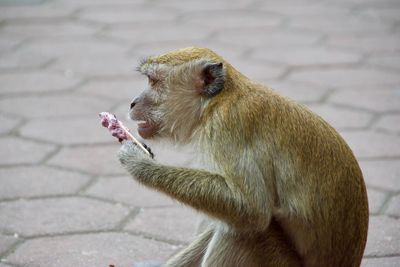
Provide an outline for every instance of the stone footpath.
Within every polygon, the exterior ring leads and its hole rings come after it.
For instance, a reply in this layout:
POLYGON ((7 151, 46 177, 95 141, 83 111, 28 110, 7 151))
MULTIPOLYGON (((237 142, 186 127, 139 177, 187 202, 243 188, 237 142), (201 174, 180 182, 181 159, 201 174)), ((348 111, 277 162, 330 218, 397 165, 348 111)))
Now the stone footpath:
MULTIPOLYGON (((283 94, 306 104, 337 128, 353 149, 360 162, 368 187, 371 214, 369 235, 363 266, 400 266, 400 0, 290 0, 270 1, 254 0, 186 1, 168 0, 1 0, 0 8, 0 267, 47 267, 97 267, 106 266, 127 267, 140 260, 164 260, 192 239, 197 217, 196 213, 161 195, 140 186, 127 176, 116 160, 118 145, 99 124, 97 112, 108 110, 125 119, 130 100, 144 88, 146 81, 132 70, 141 57, 187 46, 205 46, 213 49, 250 77, 270 85, 283 94)), ((190 152, 171 151, 161 146, 151 146, 159 159, 186 166, 191 165, 190 152)))

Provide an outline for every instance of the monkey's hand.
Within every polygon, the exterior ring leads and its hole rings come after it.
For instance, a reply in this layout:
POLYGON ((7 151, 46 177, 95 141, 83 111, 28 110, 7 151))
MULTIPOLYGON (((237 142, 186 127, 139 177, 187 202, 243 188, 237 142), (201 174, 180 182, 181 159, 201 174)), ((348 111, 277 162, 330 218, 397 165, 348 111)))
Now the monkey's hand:
POLYGON ((154 157, 154 154, 152 153, 150 148, 144 144, 143 145, 150 154, 151 155, 149 155, 138 146, 137 144, 132 141, 124 141, 118 153, 118 157, 121 164, 130 172, 135 172, 140 163, 147 162, 151 162, 154 157))

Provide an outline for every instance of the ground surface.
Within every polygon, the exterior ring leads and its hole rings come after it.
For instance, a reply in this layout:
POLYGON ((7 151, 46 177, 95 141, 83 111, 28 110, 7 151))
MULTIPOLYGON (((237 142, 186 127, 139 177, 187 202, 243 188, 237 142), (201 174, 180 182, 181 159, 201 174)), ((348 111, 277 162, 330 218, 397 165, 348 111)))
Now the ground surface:
MULTIPOLYGON (((192 238, 197 215, 167 198, 139 186, 125 174, 114 157, 119 145, 99 125, 96 114, 107 109, 124 119, 131 99, 144 88, 146 81, 133 71, 136 62, 144 56, 192 45, 206 46, 214 49, 250 77, 270 85, 283 94, 308 105, 338 129, 351 146, 359 160, 368 186, 371 216, 369 236, 363 266, 400 266, 400 0, 282 0, 278 1, 240 0, 205 1, 85 0, 46 1, 36 0, 1 0, 0 8, 0 267, 20 266, 97 267, 113 264, 118 267, 131 266, 136 261, 150 259, 164 260, 192 238)), ((158 147, 152 147, 159 159, 182 165, 191 165, 190 154, 174 152, 158 147)))

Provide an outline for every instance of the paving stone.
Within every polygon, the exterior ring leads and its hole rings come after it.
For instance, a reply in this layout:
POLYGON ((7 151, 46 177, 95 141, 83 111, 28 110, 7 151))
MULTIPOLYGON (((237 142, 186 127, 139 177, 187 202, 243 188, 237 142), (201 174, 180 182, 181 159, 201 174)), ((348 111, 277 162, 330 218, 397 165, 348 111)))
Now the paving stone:
MULTIPOLYGON (((75 87, 81 81, 75 78, 67 77, 58 73, 47 72, 39 71, 25 73, 21 72, 4 73, 0 74, 0 84, 2 84, 2 88, 0 89, 0 93, 3 94, 7 93, 8 94, 28 92, 49 92, 62 91, 70 89, 75 87)), ((0 62, 0 69, 2 64, 0 62)))
POLYGON ((194 238, 197 224, 198 217, 196 213, 188 208, 185 208, 181 206, 176 206, 174 207, 148 209, 143 209, 140 214, 135 217, 125 228, 127 230, 137 232, 142 232, 170 240, 174 240, 178 241, 187 242, 194 238))
POLYGON ((359 158, 389 157, 398 156, 400 155, 400 150, 398 149, 400 146, 400 137, 393 135, 381 133, 360 131, 340 131, 341 134, 349 145, 355 154, 359 158))
POLYGON ((374 125, 374 128, 381 129, 388 131, 391 131, 400 133, 400 115, 394 114, 390 114, 380 117, 378 120, 374 125))
POLYGON ((201 2, 194 0, 188 0, 184 1, 176 0, 169 0, 168 2, 162 1, 155 2, 154 4, 158 6, 167 7, 177 9, 186 13, 194 11, 211 11, 220 10, 225 11, 231 9, 239 9, 244 8, 248 6, 254 2, 253 0, 249 0, 231 1, 227 0, 213 1, 201 1, 201 2))
POLYGON ((396 87, 391 90, 365 90, 361 93, 357 91, 336 91, 329 99, 330 102, 352 106, 379 112, 398 111, 400 110, 400 92, 396 87))
POLYGON ((400 160, 392 159, 387 159, 385 160, 369 160, 365 161, 363 160, 359 161, 367 185, 373 186, 384 190, 396 192, 396 191, 400 191, 400 160))
POLYGON ((177 247, 164 243, 122 233, 98 233, 93 234, 66 236, 30 240, 19 246, 17 250, 7 258, 8 261, 22 266, 41 267, 49 267, 53 266, 66 267, 108 266, 112 265, 124 267, 133 266, 135 261, 153 260, 156 261, 165 261, 172 253, 176 251, 177 247))
POLYGON ((372 114, 366 112, 353 110, 344 108, 340 108, 324 104, 313 104, 309 105, 310 109, 319 115, 335 128, 338 129, 351 129, 367 127, 372 118, 372 114))
POLYGON ((90 95, 96 95, 105 97, 109 99, 122 100, 126 101, 126 111, 128 112, 129 107, 131 100, 140 95, 140 93, 148 87, 148 82, 146 76, 131 75, 137 79, 120 80, 122 79, 108 80, 94 80, 84 85, 79 88, 79 92, 90 95))
MULTIPOLYGON (((212 48, 207 41, 207 46, 203 41, 197 40, 198 41, 190 40, 179 40, 175 41, 162 41, 160 42, 156 41, 143 44, 139 44, 135 46, 128 52, 138 58, 146 58, 150 56, 159 55, 164 54, 170 51, 186 47, 209 47, 211 50, 212 48)), ((232 49, 227 49, 230 50, 232 49)))
POLYGON ((0 255, 10 249, 18 240, 19 239, 13 236, 10 236, 0 235, 0 255))
POLYGON ((118 76, 125 75, 130 76, 134 71, 134 65, 137 60, 121 54, 111 55, 107 55, 97 56, 90 56, 83 58, 80 56, 64 58, 58 61, 58 62, 51 66, 51 68, 59 71, 68 72, 75 74, 86 76, 118 76))
POLYGON ((34 39, 20 47, 19 50, 28 53, 35 53, 45 57, 62 59, 69 58, 82 58, 82 60, 89 60, 94 57, 111 56, 120 55, 127 51, 130 45, 124 43, 96 37, 84 36, 85 37, 73 38, 44 38, 34 39))
POLYGON ((98 175, 115 174, 126 174, 126 172, 123 168, 118 161, 117 157, 117 153, 119 149, 119 144, 115 140, 116 144, 110 145, 85 146, 81 146, 69 148, 64 148, 58 153, 49 160, 48 164, 52 165, 59 166, 82 171, 98 175))
POLYGON ((229 30, 225 30, 218 33, 216 40, 221 42, 227 45, 233 44, 234 45, 239 45, 249 47, 256 47, 261 49, 277 47, 282 47, 294 48, 300 45, 311 45, 316 43, 321 37, 319 34, 315 33, 306 32, 290 31, 271 31, 266 34, 265 30, 249 29, 245 31, 229 30))
MULTIPOLYGON (((56 165, 62 168, 42 166, 28 167, 10 167, 0 169, 0 198, 40 197, 31 201, 3 201, 0 205, 0 231, 5 220, 16 220, 7 224, 10 239, 17 229, 36 234, 49 229, 63 236, 25 240, 5 261, 1 260, 0 267, 21 266, 132 266, 135 261, 159 259, 163 262, 177 247, 138 236, 112 232, 98 234, 97 229, 110 229, 125 216, 123 207, 92 199, 98 197, 146 209, 128 222, 138 232, 142 231, 146 235, 185 242, 192 238, 194 217, 174 205, 173 201, 159 193, 149 191, 131 179, 117 161, 116 154, 119 146, 98 123, 97 113, 106 109, 115 112, 135 132, 135 123, 126 120, 130 100, 145 88, 146 79, 132 72, 136 61, 144 56, 155 55, 181 47, 195 46, 210 47, 247 75, 278 90, 282 94, 308 104, 340 130, 358 155, 368 188, 370 211, 376 215, 380 210, 388 216, 372 216, 367 251, 363 266, 396 266, 400 265, 399 207, 400 177, 398 113, 400 105, 398 92, 400 81, 399 71, 400 28, 398 12, 400 5, 399 0, 338 0, 334 1, 302 0, 261 1, 257 0, 220 1, 70 0, 2 0, 0 4, 0 69, 0 96, 0 166, 3 160, 21 164, 35 164, 55 148, 26 140, 24 136, 68 145, 50 159, 48 165, 56 165), (92 175, 79 175, 79 171, 102 176, 86 191, 87 197, 66 198, 65 194, 74 194, 92 175), (57 76, 60 81, 44 78, 40 81, 26 79, 27 73, 42 73, 57 76), (82 85, 63 86, 63 79, 79 83, 81 77, 90 78, 82 85), (14 90, 1 77, 15 75, 14 90), (69 235, 68 231, 89 231, 94 234, 69 235), (9 134, 23 134, 21 138, 3 138, 9 134), (370 126, 371 113, 378 119, 370 126), (28 68, 42 69, 27 72, 28 68), (60 171, 64 168, 78 171, 60 171), (366 56, 361 62, 360 55, 366 56), (2 214, 6 210, 10 216, 2 214)), ((201 167, 194 158, 195 153, 146 141, 156 154, 157 161, 171 165, 201 167)), ((0 234, 0 254, 5 239, 0 234)))
POLYGON ((41 3, 45 0, 2 0, 1 3, 2 6, 9 5, 32 5, 41 3))
POLYGON ((282 23, 282 17, 272 13, 262 12, 254 10, 249 11, 235 10, 226 10, 222 11, 217 9, 216 11, 196 12, 190 13, 185 16, 184 19, 186 23, 194 25, 196 27, 204 27, 216 29, 220 30, 223 29, 229 29, 258 28, 266 29, 270 28, 274 28, 282 23), (207 16, 208 19, 204 20, 204 16, 207 16), (215 23, 216 20, 219 23, 215 23))
POLYGON ((49 234, 84 231, 106 230, 114 228, 123 218, 129 214, 129 210, 121 206, 90 199, 75 197, 70 198, 65 198, 26 200, 22 200, 0 203, 0 229, 5 232, 12 233, 17 233, 24 236, 31 236, 49 234))
POLYGON ((86 144, 105 143, 114 141, 107 129, 101 127, 100 119, 94 115, 88 116, 74 117, 58 118, 36 119, 30 121, 20 129, 20 134, 23 136, 29 137, 54 143, 74 145, 81 144, 86 144))
POLYGON ((114 37, 132 42, 139 44, 144 44, 156 42, 177 41, 186 41, 195 42, 200 40, 204 40, 211 34, 211 30, 205 27, 197 28, 195 32, 192 27, 185 24, 178 24, 165 23, 156 26, 158 27, 149 27, 143 26, 139 28, 126 27, 122 26, 115 27, 111 27, 111 29, 104 31, 104 35, 114 37))
POLYGON ((390 200, 389 205, 385 213, 389 215, 396 216, 396 217, 400 217, 400 195, 395 195, 397 196, 393 196, 390 200))
POLYGON ((16 46, 20 43, 21 43, 21 39, 10 38, 9 35, 6 39, 2 34, 3 38, 1 39, 0 40, 0 53, 4 53, 4 54, 16 46))
POLYGON ((67 116, 86 115, 93 115, 94 118, 97 118, 97 114, 102 111, 109 109, 111 102, 92 97, 80 95, 45 95, 41 96, 32 96, 13 98, 6 98, 0 99, 0 110, 12 114, 20 115, 24 117, 34 118, 67 116))
POLYGON ((370 216, 369 228, 368 239, 367 244, 364 255, 367 256, 381 256, 398 254, 400 251, 400 220, 383 216, 370 216))
POLYGON ((7 133, 13 129, 19 124, 21 120, 16 118, 12 116, 7 116, 0 114, 0 122, 1 120, 0 127, 0 134, 3 134, 7 133))
POLYGON ((389 32, 391 26, 380 21, 364 19, 360 17, 354 16, 346 16, 330 15, 324 14, 318 17, 316 16, 306 16, 298 17, 290 23, 294 28, 299 29, 304 29, 313 30, 334 35, 335 34, 369 34, 374 33, 389 32))
POLYGON ((11 70, 19 68, 20 69, 35 68, 39 68, 50 62, 52 60, 49 58, 43 57, 37 54, 22 53, 18 51, 12 53, 8 53, 5 55, 0 57, 0 69, 11 70))
POLYGON ((400 257, 396 256, 395 257, 391 257, 375 258, 364 258, 362 262, 362 267, 374 267, 378 266, 383 267, 398 267, 400 264, 400 257))
MULTIPOLYGON (((112 113, 120 120, 124 122, 125 125, 129 128, 131 132, 136 133, 137 131, 137 125, 132 121, 131 120, 129 116, 129 112, 130 106, 129 108, 130 103, 126 102, 121 102, 123 103, 119 105, 110 111, 112 113)), ((133 135, 137 136, 136 134, 133 135)), ((137 96, 139 95, 134 95, 137 96)))
POLYGON ((0 30, 0 34, 7 33, 15 36, 34 37, 72 37, 87 36, 95 33, 100 29, 85 25, 74 22, 54 22, 50 23, 42 21, 44 22, 36 22, 13 24, 8 24, 4 25, 0 30))
MULTIPOLYGON (((397 74, 381 70, 349 68, 330 68, 328 69, 306 70, 297 70, 289 74, 289 79, 311 82, 317 85, 324 86, 337 87, 349 89, 362 86, 379 87, 386 84, 396 84, 400 83, 400 78, 397 74)), ((363 96, 357 92, 357 93, 358 98, 363 96)), ((380 91, 376 90, 377 95, 380 91)))
POLYGON ((237 60, 238 62, 236 64, 232 62, 230 63, 237 69, 242 73, 251 79, 261 82, 268 81, 279 77, 283 75, 286 70, 284 66, 277 64, 272 64, 257 62, 249 61, 243 60, 237 60))
POLYGON ((65 8, 61 9, 50 5, 42 5, 38 6, 8 6, 0 8, 0 18, 4 20, 10 21, 25 19, 47 19, 64 18, 71 14, 73 10, 65 8))
POLYGON ((90 0, 59 0, 55 2, 51 4, 54 5, 58 7, 66 7, 83 8, 104 7, 126 6, 130 6, 141 5, 146 3, 146 0, 113 0, 111 3, 110 0, 98 0, 94 1, 90 0))
POLYGON ((375 214, 377 214, 380 210, 380 209, 383 205, 387 197, 387 195, 385 192, 378 190, 368 188, 368 193, 369 209, 370 213, 375 214))
POLYGON ((115 24, 128 23, 133 26, 136 24, 161 23, 168 23, 174 21, 177 17, 177 13, 169 8, 159 9, 157 7, 149 8, 137 6, 124 6, 118 7, 100 7, 87 9, 79 13, 78 18, 84 20, 97 22, 111 24, 115 24))
MULTIPOLYGON (((387 54, 385 55, 374 55, 368 59, 368 62, 373 65, 380 67, 385 67, 392 68, 398 70, 400 70, 400 54, 387 54)), ((400 37, 398 40, 399 40, 400 43, 400 37)))
POLYGON ((391 23, 399 22, 400 20, 398 15, 400 14, 400 7, 397 7, 391 6, 389 7, 384 7, 378 8, 374 7, 364 8, 362 12, 361 11, 361 16, 366 18, 368 19, 382 21, 393 22, 391 23))
POLYGON ((267 85, 277 91, 277 92, 294 100, 304 103, 320 102, 330 90, 326 88, 320 86, 316 86, 311 83, 294 81, 284 80, 272 80, 267 82, 267 85))
POLYGON ((120 176, 122 177, 105 178, 101 178, 94 184, 90 188, 86 190, 85 195, 93 196, 103 198, 109 199, 114 201, 124 203, 132 206, 141 207, 149 207, 166 206, 171 205, 175 202, 172 199, 161 193, 147 188, 135 181, 132 177, 128 176, 120 176))
POLYGON ((63 195, 76 193, 82 186, 89 182, 90 177, 85 175, 47 167, 43 166, 36 167, 19 167, 3 169, 0 169, 0 199, 47 196, 63 195))
POLYGON ((284 8, 278 3, 261 2, 258 8, 271 12, 275 12, 289 17, 295 21, 299 17, 319 17, 319 19, 322 15, 333 16, 338 16, 351 15, 350 8, 342 6, 336 6, 330 5, 333 3, 327 2, 323 3, 314 1, 308 1, 311 3, 304 4, 304 1, 300 2, 293 1, 290 5, 286 5, 284 8))
POLYGON ((361 55, 353 52, 348 52, 332 49, 320 47, 321 48, 313 48, 305 47, 307 48, 289 49, 280 49, 278 48, 266 51, 259 50, 252 55, 252 57, 260 60, 264 60, 270 63, 277 64, 286 64, 290 66, 301 66, 324 65, 347 64, 358 63, 361 59, 361 55))
POLYGON ((327 41, 328 45, 335 47, 346 48, 356 51, 371 53, 372 52, 399 52, 400 48, 398 44, 399 42, 399 36, 385 34, 359 35, 349 34, 347 35, 338 35, 330 36, 327 41))
POLYGON ((1 146, 0 155, 0 165, 15 164, 22 164, 26 163, 29 164, 36 163, 44 159, 47 155, 55 150, 55 146, 44 144, 39 144, 31 141, 23 140, 18 138, 12 137, 5 137, 0 139, 0 148, 1 146))

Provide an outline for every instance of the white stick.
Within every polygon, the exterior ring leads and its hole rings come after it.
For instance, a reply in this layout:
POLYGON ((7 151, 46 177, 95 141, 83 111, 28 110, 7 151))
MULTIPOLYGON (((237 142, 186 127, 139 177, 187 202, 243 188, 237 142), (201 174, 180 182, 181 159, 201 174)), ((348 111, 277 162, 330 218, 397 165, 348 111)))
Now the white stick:
POLYGON ((151 156, 149 152, 141 143, 141 142, 136 139, 124 125, 121 122, 119 123, 121 127, 126 133, 131 140, 135 143, 144 151, 150 156, 151 156))

